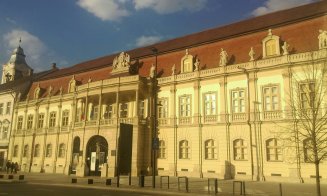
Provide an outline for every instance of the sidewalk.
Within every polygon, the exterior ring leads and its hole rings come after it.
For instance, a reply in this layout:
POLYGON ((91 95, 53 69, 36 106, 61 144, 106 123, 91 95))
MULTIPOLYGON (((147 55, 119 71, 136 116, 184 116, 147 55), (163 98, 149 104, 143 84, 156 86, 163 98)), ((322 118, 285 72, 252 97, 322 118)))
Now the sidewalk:
MULTIPOLYGON (((21 172, 15 175, 14 180, 10 181, 7 179, 0 179, 0 183, 10 182, 13 183, 24 182, 30 184, 43 184, 56 186, 79 187, 83 188, 106 189, 111 189, 119 191, 131 191, 142 193, 146 192, 149 193, 167 195, 209 195, 208 190, 208 179, 194 178, 188 178, 188 194, 186 191, 186 184, 184 178, 180 178, 180 187, 178 188, 178 177, 169 177, 169 190, 168 187, 168 177, 162 177, 162 188, 160 188, 160 177, 156 176, 156 189, 152 188, 152 176, 146 176, 145 178, 144 187, 139 187, 139 177, 131 177, 131 185, 129 185, 129 180, 128 176, 121 176, 120 179, 119 187, 117 187, 117 178, 111 178, 111 185, 106 185, 107 178, 95 177, 78 177, 59 174, 33 173, 25 173, 21 172), (18 175, 24 175, 24 181, 18 181, 18 175), (93 179, 93 184, 88 184, 88 179, 93 179), (77 179, 77 183, 72 183, 73 178, 77 179)), ((315 194, 315 184, 285 183, 267 182, 245 181, 245 188, 246 195, 261 195, 280 196, 282 191, 283 196, 289 195, 310 196, 315 194)), ((219 195, 233 195, 233 183, 235 186, 235 194, 240 196, 241 183, 230 180, 218 180, 218 187, 219 195)), ((210 195, 214 195, 214 180, 210 180, 210 186, 209 184, 210 195)), ((327 184, 322 184, 321 189, 322 195, 327 195, 327 184)))

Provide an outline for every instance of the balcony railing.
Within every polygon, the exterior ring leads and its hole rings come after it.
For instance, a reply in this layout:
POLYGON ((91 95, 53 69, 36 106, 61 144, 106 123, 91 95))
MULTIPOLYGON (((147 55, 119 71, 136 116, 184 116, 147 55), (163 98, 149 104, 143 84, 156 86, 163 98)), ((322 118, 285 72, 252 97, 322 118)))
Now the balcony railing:
POLYGON ((191 117, 180 117, 179 119, 179 123, 180 125, 184 125, 191 124, 192 123, 191 119, 193 118, 191 117))
POLYGON ((263 114, 263 118, 266 120, 281 119, 282 117, 282 111, 278 110, 279 111, 264 111, 263 114))
POLYGON ((159 118, 158 121, 158 125, 160 126, 164 126, 169 124, 169 119, 167 118, 159 118))
POLYGON ((57 128, 58 127, 49 127, 48 129, 48 133, 52 133, 56 132, 57 128))
POLYGON ((102 119, 100 122, 101 125, 111 125, 116 124, 115 121, 116 123, 116 118, 114 119, 115 118, 110 118, 108 119, 102 119))
POLYGON ((245 113, 233 113, 232 116, 232 120, 235 121, 245 121, 247 118, 247 114, 245 113))
POLYGON ((84 122, 86 123, 86 126, 95 126, 97 124, 97 120, 92 120, 84 122))
POLYGON ((204 123, 213 123, 217 122, 218 118, 218 116, 216 115, 208 115, 204 116, 204 123))
POLYGON ((119 121, 120 123, 133 124, 133 118, 119 118, 119 121))
POLYGON ((77 128, 83 127, 84 125, 84 121, 79 121, 81 122, 75 122, 74 126, 77 128))

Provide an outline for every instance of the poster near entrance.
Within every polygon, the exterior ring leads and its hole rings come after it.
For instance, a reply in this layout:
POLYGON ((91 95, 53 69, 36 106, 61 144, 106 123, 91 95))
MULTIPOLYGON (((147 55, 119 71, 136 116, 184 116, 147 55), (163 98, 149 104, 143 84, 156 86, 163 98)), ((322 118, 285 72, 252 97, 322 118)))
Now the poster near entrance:
POLYGON ((91 171, 95 171, 96 169, 96 152, 92 152, 91 155, 91 162, 90 169, 91 171))

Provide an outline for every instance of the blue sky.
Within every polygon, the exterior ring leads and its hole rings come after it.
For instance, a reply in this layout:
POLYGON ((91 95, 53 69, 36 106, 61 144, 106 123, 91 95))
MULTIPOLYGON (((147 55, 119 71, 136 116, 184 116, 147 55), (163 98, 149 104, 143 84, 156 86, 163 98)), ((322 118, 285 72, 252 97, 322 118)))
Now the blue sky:
POLYGON ((8 61, 12 50, 17 47, 20 36, 22 40, 21 45, 25 51, 27 62, 34 70, 38 71, 49 69, 54 61, 60 67, 67 67, 91 59, 135 48, 216 27, 275 11, 316 1, 317 0, 0 0, 0 63, 4 64, 8 61))

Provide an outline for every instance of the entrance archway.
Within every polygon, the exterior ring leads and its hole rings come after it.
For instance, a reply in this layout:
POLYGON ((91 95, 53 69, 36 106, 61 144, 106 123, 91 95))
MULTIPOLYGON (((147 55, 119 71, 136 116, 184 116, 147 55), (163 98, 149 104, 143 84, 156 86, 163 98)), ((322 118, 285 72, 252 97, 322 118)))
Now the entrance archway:
POLYGON ((108 144, 105 138, 97 135, 90 138, 87 144, 86 151, 86 160, 85 160, 89 169, 89 175, 96 176, 100 176, 101 174, 101 169, 106 162, 107 164, 108 150, 108 144))

